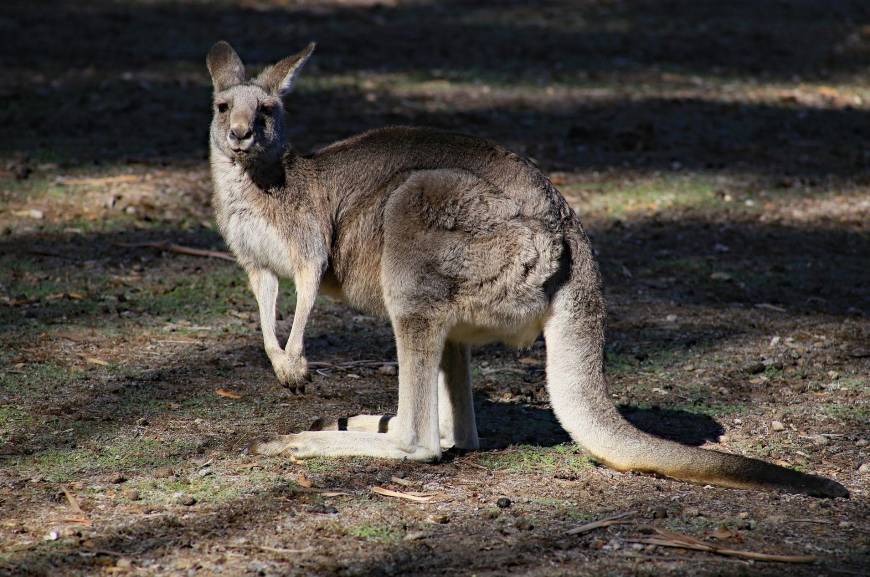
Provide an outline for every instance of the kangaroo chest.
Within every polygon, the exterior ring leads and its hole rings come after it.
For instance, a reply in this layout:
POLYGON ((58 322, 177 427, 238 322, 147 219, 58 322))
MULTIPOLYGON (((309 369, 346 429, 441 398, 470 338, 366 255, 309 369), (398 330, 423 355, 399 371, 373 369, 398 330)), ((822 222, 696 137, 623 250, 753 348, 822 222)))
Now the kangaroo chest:
POLYGON ((263 193, 252 188, 250 183, 245 181, 244 175, 226 171, 215 179, 215 209, 220 230, 227 244, 243 268, 256 268, 267 269, 280 276, 293 276, 293 265, 297 255, 274 219, 270 217, 272 212, 264 199, 250 198, 263 193))
POLYGON ((275 225, 262 216, 256 214, 251 210, 239 209, 239 207, 231 207, 221 231, 228 245, 239 261, 246 268, 252 267, 267 269, 280 276, 292 277, 293 273, 294 252, 275 225))

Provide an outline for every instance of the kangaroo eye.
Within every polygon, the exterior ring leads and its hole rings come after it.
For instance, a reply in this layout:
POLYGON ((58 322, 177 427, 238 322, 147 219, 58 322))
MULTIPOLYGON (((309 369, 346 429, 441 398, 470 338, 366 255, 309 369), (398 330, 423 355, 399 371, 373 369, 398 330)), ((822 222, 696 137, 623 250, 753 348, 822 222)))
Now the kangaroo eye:
POLYGON ((217 104, 217 108, 218 112, 223 113, 227 112, 228 108, 229 108, 228 104, 224 102, 221 102, 217 104))

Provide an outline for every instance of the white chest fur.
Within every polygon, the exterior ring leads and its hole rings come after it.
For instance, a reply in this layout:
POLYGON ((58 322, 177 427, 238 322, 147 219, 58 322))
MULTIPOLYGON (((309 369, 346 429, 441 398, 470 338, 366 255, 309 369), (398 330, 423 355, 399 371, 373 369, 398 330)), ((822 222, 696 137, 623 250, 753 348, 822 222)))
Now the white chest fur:
POLYGON ((264 268, 280 276, 293 276, 293 253, 292 248, 275 225, 262 215, 263 208, 260 204, 252 202, 251 195, 262 194, 242 169, 229 162, 212 162, 215 191, 215 207, 220 228, 225 240, 244 268, 264 268))

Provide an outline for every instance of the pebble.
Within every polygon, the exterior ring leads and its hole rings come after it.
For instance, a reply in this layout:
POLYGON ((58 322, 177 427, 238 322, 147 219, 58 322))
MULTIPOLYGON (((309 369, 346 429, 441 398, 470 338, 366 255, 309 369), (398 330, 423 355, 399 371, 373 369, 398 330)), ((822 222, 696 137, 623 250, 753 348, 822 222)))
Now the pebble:
POLYGON ((502 497, 497 500, 496 505, 501 509, 505 509, 511 507, 512 503, 511 500, 505 497, 502 497))
POLYGON ((858 472, 862 474, 870 474, 870 463, 864 463, 858 468, 858 472))
POLYGON ((868 440, 866 439, 860 439, 855 442, 856 447, 857 446, 860 447, 864 447, 868 445, 868 440))
POLYGON ((428 517, 427 520, 429 523, 440 524, 445 524, 449 522, 449 516, 445 514, 433 514, 428 517))
POLYGON ((847 521, 842 521, 837 525, 841 528, 849 528, 852 526, 851 522, 847 521))
POLYGON ((386 364, 379 367, 378 372, 383 375, 389 376, 393 376, 397 375, 397 366, 393 365, 386 364))
POLYGON ((771 424, 771 429, 774 431, 782 431, 786 428, 785 427, 783 423, 779 421, 772 421, 771 424))
POLYGON ((196 499, 192 496, 188 494, 179 492, 173 495, 173 502, 180 505, 187 506, 191 506, 197 503, 196 499))
POLYGON ((670 323, 676 322, 678 317, 674 314, 670 314, 665 317, 665 320, 670 323))

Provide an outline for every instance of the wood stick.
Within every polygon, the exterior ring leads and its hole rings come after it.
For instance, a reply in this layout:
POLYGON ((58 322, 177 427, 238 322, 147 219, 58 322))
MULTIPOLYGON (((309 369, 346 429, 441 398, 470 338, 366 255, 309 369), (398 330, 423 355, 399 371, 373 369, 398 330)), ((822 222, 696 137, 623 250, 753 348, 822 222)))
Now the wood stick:
POLYGON ((814 563, 817 559, 813 556, 800 556, 759 553, 720 547, 705 543, 696 538, 659 529, 654 531, 663 537, 660 538, 636 539, 627 541, 666 547, 679 548, 707 552, 727 556, 759 561, 794 563, 814 563))
POLYGON ((129 243, 114 243, 115 245, 130 248, 154 248, 159 250, 192 256, 221 259, 232 262, 236 262, 235 258, 227 252, 201 249, 175 244, 168 241, 161 241, 157 242, 129 243))
POLYGON ((621 520, 635 515, 637 511, 630 511, 588 523, 574 528, 567 531, 566 534, 571 535, 582 534, 596 529, 618 524, 624 524, 629 522, 621 520))

